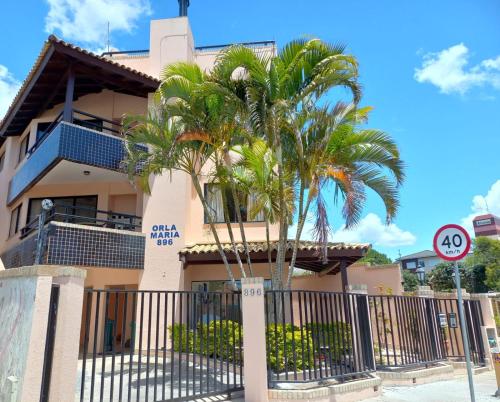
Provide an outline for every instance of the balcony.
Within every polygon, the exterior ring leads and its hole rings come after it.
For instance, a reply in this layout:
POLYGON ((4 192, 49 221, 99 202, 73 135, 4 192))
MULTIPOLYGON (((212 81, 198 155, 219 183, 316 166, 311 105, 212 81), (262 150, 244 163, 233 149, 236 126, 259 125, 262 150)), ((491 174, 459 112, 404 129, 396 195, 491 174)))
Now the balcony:
MULTIPOLYGON (((88 208, 68 206, 55 208, 48 215, 45 229, 47 234, 43 254, 43 264, 52 265, 65 265, 83 267, 90 267, 136 269, 144 269, 145 235, 140 232, 141 224, 141 217, 110 211, 104 211, 88 208)), ((23 228, 21 232, 22 241, 1 256, 6 268, 13 268, 21 266, 33 265, 35 261, 37 238, 38 219, 35 219, 23 228)))
MULTIPOLYGON (((8 204, 13 202, 26 191, 43 178, 61 161, 66 161, 70 163, 95 167, 104 172, 114 172, 114 176, 107 174, 106 180, 119 179, 126 180, 126 176, 121 168, 121 164, 126 154, 123 139, 119 137, 121 129, 120 124, 81 111, 73 110, 71 119, 72 123, 62 120, 62 114, 57 118, 29 151, 27 158, 24 163, 16 173, 10 183, 8 198, 8 204)), ((71 176, 64 179, 71 181, 71 176)), ((68 172, 67 168, 62 170, 68 172)))

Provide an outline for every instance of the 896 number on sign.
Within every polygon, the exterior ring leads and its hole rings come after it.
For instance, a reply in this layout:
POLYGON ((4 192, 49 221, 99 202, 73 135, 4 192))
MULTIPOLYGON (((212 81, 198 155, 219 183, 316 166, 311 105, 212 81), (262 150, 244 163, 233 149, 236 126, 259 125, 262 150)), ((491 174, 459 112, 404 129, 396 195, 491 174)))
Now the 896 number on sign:
POLYGON ((251 288, 249 289, 247 288, 243 290, 243 296, 261 296, 262 294, 262 289, 255 289, 251 288))

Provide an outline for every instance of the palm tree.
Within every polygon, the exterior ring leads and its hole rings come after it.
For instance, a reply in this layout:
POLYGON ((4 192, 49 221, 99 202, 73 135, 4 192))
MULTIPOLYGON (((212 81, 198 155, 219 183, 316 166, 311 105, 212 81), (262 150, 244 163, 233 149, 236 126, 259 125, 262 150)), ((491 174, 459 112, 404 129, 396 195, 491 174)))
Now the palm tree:
MULTIPOLYGON (((220 86, 229 90, 247 106, 249 123, 255 136, 264 139, 275 155, 276 161, 279 213, 278 211, 279 237, 276 262, 277 277, 283 278, 284 262, 288 245, 287 239, 288 227, 292 221, 294 212, 285 202, 287 189, 295 188, 296 181, 298 181, 299 222, 303 219, 303 211, 304 195, 309 183, 300 173, 292 171, 290 153, 296 153, 299 172, 303 170, 302 165, 305 158, 301 137, 300 125, 297 120, 314 108, 319 99, 334 87, 341 86, 349 88, 352 92, 354 102, 359 102, 360 90, 357 80, 357 63, 354 57, 343 54, 344 47, 339 45, 329 45, 317 39, 292 41, 275 57, 255 54, 251 49, 240 46, 232 47, 222 54, 213 70, 213 78, 220 86)), ((294 249, 295 254, 298 243, 296 242, 294 249)))
POLYGON ((199 198, 202 203, 203 209, 233 289, 237 289, 236 282, 214 223, 214 218, 202 190, 200 179, 202 172, 208 161, 213 160, 216 150, 211 144, 205 132, 196 128, 202 113, 195 108, 199 106, 196 101, 190 103, 170 105, 159 101, 148 116, 129 116, 123 121, 127 133, 125 142, 128 156, 126 163, 130 177, 139 176, 139 183, 146 193, 150 193, 149 178, 153 175, 161 175, 167 172, 180 171, 189 175, 199 198), (184 114, 193 119, 188 123, 178 117, 184 114))
MULTIPOLYGON (((327 44, 317 39, 292 41, 276 55, 260 55, 243 46, 230 47, 219 56, 212 72, 206 73, 192 63, 176 63, 165 68, 156 98, 156 107, 146 119, 130 118, 136 125, 130 127, 127 144, 130 174, 135 174, 137 165, 141 168, 141 182, 147 191, 149 175, 178 169, 189 174, 208 218, 211 230, 229 276, 234 286, 234 279, 200 184, 203 176, 219 187, 222 194, 232 194, 249 274, 253 275, 252 264, 239 204, 251 196, 255 201, 249 217, 264 213, 269 264, 274 288, 290 287, 298 249, 306 217, 313 207, 316 213, 315 237, 323 246, 324 259, 330 226, 327 211, 329 202, 343 200, 343 217, 348 228, 358 222, 365 199, 365 186, 375 190, 385 203, 388 223, 394 216, 398 206, 398 189, 404 177, 398 149, 390 137, 383 132, 363 128, 370 109, 357 107, 361 94, 357 78, 357 63, 354 57, 344 54, 344 46, 327 44), (346 87, 351 95, 350 103, 337 102, 332 108, 324 101, 332 88, 346 87), (289 248, 288 229, 295 216, 298 222, 292 246, 292 256, 287 279, 284 284, 284 261, 289 248), (272 261, 269 228, 273 224, 280 226, 276 260, 272 261), (334 187, 333 196, 325 189, 334 187)), ((224 216, 231 243, 242 276, 246 275, 226 208, 224 216)))

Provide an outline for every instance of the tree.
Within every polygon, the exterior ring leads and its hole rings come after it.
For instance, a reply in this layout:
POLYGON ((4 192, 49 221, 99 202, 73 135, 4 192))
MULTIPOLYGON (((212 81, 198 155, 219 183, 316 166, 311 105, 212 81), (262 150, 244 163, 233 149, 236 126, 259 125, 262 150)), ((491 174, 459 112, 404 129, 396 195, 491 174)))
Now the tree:
POLYGON ((363 262, 367 263, 371 265, 378 265, 391 264, 393 261, 385 254, 381 253, 376 250, 372 248, 367 253, 360 261, 363 262))
MULTIPOLYGON (((435 266, 428 276, 428 280, 431 285, 432 289, 436 291, 451 291, 456 289, 455 283, 453 275, 454 271, 454 262, 443 262, 445 263, 440 263, 435 266)), ((465 268, 463 264, 459 262, 459 270, 461 281, 461 286, 467 289, 468 283, 467 279, 465 272, 465 268)))
POLYGON ((488 290, 488 288, 496 291, 500 291, 500 241, 484 237, 477 237, 474 241, 473 255, 466 259, 466 264, 471 271, 476 286, 477 292, 484 292, 488 290))
POLYGON ((166 171, 180 170, 190 176, 207 215, 212 233, 229 275, 231 271, 225 255, 228 251, 220 244, 209 206, 204 198, 200 183, 205 180, 233 198, 247 269, 243 265, 226 210, 224 217, 231 244, 231 252, 235 254, 242 276, 252 275, 252 264, 239 204, 247 196, 256 200, 249 215, 264 214, 266 223, 279 225, 279 236, 275 260, 268 246, 268 258, 274 288, 290 287, 299 244, 306 217, 311 209, 315 212, 315 237, 323 246, 324 259, 330 226, 326 211, 330 203, 342 202, 344 219, 347 227, 352 227, 359 220, 366 196, 364 188, 372 188, 385 203, 388 223, 397 213, 399 188, 404 178, 403 167, 396 144, 386 133, 364 127, 371 109, 358 107, 361 94, 358 82, 357 60, 352 56, 344 54, 344 47, 315 39, 293 41, 284 47, 276 56, 260 55, 243 46, 230 47, 220 55, 211 73, 204 73, 196 64, 176 63, 166 67, 162 76, 162 83, 157 93, 155 106, 146 119, 130 118, 126 137, 130 175, 137 174, 136 167, 140 165, 141 183, 145 184, 151 174, 161 174, 166 171), (325 98, 336 87, 348 88, 353 96, 350 102, 328 103, 325 98), (291 248, 292 254, 288 279, 283 283, 286 251, 291 248), (288 242, 288 229, 294 218, 299 222, 292 241, 288 242))
POLYGON ((406 269, 404 269, 402 273, 404 289, 404 291, 412 292, 417 290, 417 288, 420 284, 419 280, 416 274, 406 269))

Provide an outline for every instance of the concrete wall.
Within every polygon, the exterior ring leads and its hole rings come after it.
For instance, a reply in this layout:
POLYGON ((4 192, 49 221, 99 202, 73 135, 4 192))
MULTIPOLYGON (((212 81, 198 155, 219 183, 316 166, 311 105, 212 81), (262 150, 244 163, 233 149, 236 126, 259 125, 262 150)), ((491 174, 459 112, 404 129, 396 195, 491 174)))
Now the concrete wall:
MULTIPOLYGON (((367 285, 368 295, 388 294, 401 295, 403 292, 401 272, 398 264, 392 264, 377 266, 372 266, 359 264, 355 264, 347 267, 348 283, 356 285, 367 285)), ((317 274, 309 275, 294 277, 292 283, 292 289, 299 290, 311 290, 335 292, 342 292, 341 275, 326 275, 321 277, 317 274)))
MULTIPOLYGON (((19 380, 18 387, 22 390, 27 362, 32 324, 34 317, 34 302, 37 291, 37 287, 44 285, 38 283, 40 278, 32 277, 24 277, 22 278, 12 278, 0 279, 0 330, 0 389, 1 400, 7 401, 6 393, 11 389, 7 379, 10 376, 16 376, 19 380)), ((16 400, 20 400, 19 396, 16 400)))
POLYGON ((74 313, 82 309, 83 285, 85 271, 67 267, 32 266, 0 271, 0 355, 0 401, 38 401, 40 397, 49 308, 52 286, 56 284, 59 288, 59 295, 50 388, 50 401, 69 402, 74 400, 74 392, 76 380, 78 349, 78 337, 80 330, 81 315, 74 313), (17 393, 11 394, 11 388, 6 378, 13 375, 18 381, 17 393))

